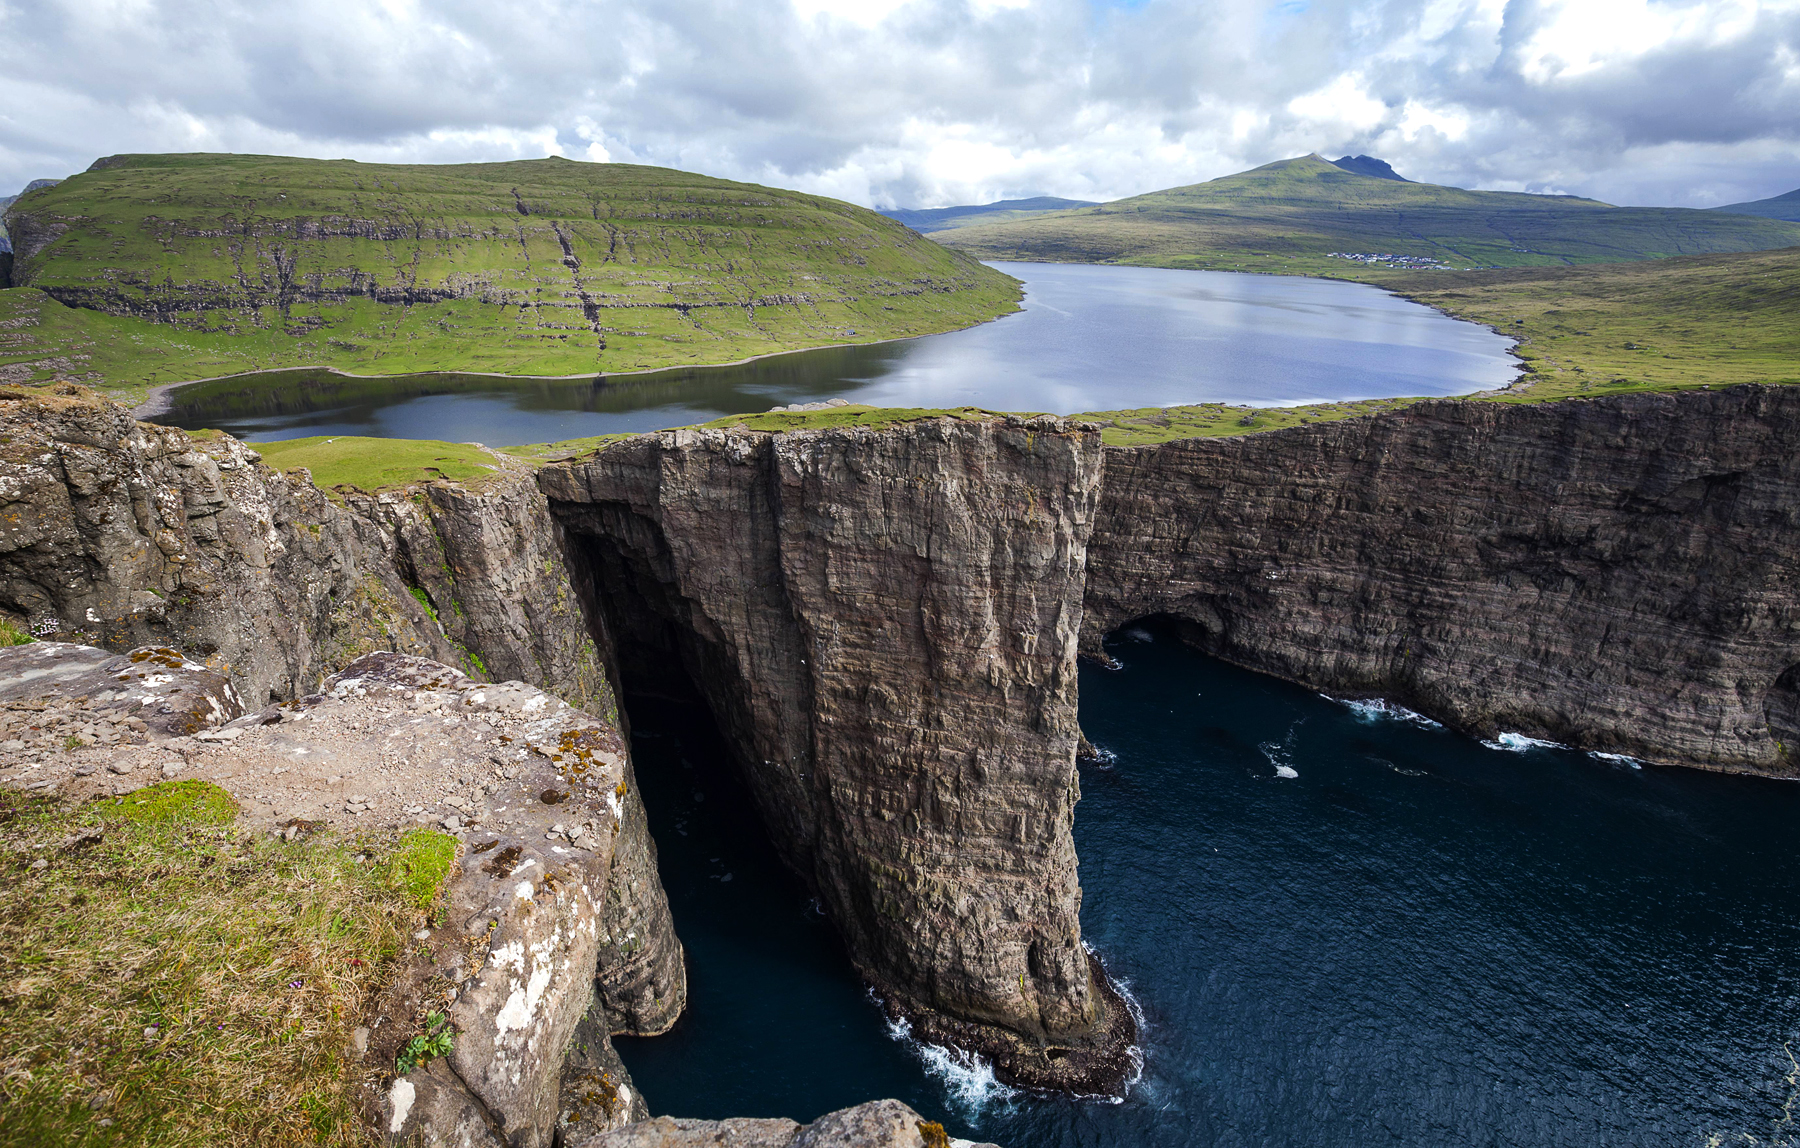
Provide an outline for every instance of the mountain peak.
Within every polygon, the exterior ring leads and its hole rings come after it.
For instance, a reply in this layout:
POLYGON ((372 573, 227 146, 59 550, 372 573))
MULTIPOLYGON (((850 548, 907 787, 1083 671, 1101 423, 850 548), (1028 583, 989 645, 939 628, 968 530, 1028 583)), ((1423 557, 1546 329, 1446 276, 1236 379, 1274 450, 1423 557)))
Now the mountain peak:
POLYGON ((1335 166, 1352 173, 1376 178, 1402 182, 1413 182, 1399 175, 1387 161, 1364 155, 1346 156, 1328 162, 1335 166))

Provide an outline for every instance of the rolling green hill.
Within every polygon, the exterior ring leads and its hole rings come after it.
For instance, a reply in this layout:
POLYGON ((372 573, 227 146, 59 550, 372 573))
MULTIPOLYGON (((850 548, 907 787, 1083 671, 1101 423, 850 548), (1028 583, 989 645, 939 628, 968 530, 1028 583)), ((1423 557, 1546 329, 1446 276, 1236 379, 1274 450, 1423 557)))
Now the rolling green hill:
POLYGON ((296 365, 331 366, 369 375, 457 369, 525 375, 575 375, 726 361, 809 346, 886 339, 955 329, 1015 310, 1017 283, 868 210, 829 199, 651 167, 547 160, 448 166, 394 165, 230 155, 114 156, 57 185, 22 196, 5 215, 15 248, 12 290, 0 291, 0 382, 27 382, 59 377, 118 387, 296 365))
POLYGON ((1032 217, 1047 212, 1094 206, 1092 202, 1043 196, 1026 199, 1005 200, 983 205, 969 205, 930 209, 891 209, 878 212, 907 225, 924 235, 973 224, 1002 222, 1032 217))
POLYGON ((1359 174, 1312 155, 1203 183, 1013 222, 964 227, 938 235, 939 241, 983 258, 1093 262, 1361 277, 1377 261, 1333 258, 1337 255, 1392 255, 1432 261, 1454 268, 1610 263, 1678 255, 1767 249, 1800 244, 1800 224, 1704 210, 1616 207, 1577 197, 1473 191, 1359 174))
POLYGON ((1757 201, 1752 201, 1723 206, 1711 209, 1718 212, 1759 216, 1766 218, 1794 221, 1800 221, 1800 188, 1784 194, 1757 201))

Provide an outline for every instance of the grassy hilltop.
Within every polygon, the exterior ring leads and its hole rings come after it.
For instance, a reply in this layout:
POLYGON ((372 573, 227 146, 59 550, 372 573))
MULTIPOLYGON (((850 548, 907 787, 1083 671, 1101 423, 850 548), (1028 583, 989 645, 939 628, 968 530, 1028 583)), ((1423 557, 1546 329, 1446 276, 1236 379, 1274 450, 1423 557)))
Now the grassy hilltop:
POLYGON ((230 155, 115 156, 58 185, 24 194, 5 214, 15 248, 11 290, 0 291, 0 383, 64 377, 106 386, 129 386, 294 365, 332 366, 367 375, 458 369, 525 375, 576 375, 727 361, 808 346, 879 340, 955 329, 1012 311, 1019 295, 1014 281, 870 211, 830 199, 644 166, 547 160, 450 166, 394 165, 230 155))
POLYGON ((1455 268, 1611 263, 1690 254, 1760 250, 1800 244, 1800 223, 1711 211, 1665 208, 1622 208, 1576 197, 1473 191, 1352 173, 1316 156, 1306 156, 1203 183, 1156 192, 1101 205, 996 224, 974 224, 938 234, 939 241, 982 258, 1129 264, 1364 278, 1364 265, 1330 257, 1331 252, 1392 254, 1436 260, 1455 268))

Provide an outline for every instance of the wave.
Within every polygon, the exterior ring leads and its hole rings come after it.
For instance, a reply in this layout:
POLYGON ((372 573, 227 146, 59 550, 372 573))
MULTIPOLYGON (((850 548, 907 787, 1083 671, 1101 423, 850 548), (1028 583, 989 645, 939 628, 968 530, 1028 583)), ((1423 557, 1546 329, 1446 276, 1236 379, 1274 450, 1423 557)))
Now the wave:
POLYGON ((1358 720, 1368 724, 1381 720, 1399 721, 1429 729, 1442 729, 1442 724, 1414 711, 1384 699, 1350 699, 1321 694, 1328 700, 1346 707, 1351 710, 1358 720))
POLYGON ((980 1113, 993 1103, 1007 1104, 1022 1094, 1019 1090, 998 1081, 990 1064, 977 1054, 953 1047, 936 1045, 914 1037, 910 1023, 904 1017, 887 1020, 886 1028, 890 1037, 903 1044, 919 1059, 927 1074, 936 1078, 943 1084, 950 1099, 971 1115, 980 1113))
POLYGON ((1633 769, 1642 769, 1642 763, 1627 755, 1597 751, 1588 751, 1590 757, 1613 764, 1623 765, 1633 769))
POLYGON ((1483 740, 1481 744, 1491 749, 1513 752, 1526 752, 1536 749, 1560 750, 1570 748, 1562 743, 1541 739, 1532 738, 1522 734, 1507 732, 1502 732, 1494 740, 1483 740))

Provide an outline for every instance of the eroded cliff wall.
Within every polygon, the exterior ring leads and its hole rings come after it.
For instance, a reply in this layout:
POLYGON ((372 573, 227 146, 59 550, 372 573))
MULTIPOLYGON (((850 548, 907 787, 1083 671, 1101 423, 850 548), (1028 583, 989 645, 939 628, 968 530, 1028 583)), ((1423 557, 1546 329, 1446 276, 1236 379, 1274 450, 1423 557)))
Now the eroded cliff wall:
POLYGON ((924 420, 881 431, 853 428, 775 434, 685 429, 625 441, 581 462, 546 469, 540 480, 586 568, 599 607, 628 664, 678 660, 733 740, 778 848, 818 892, 860 969, 925 1035, 988 1052, 1011 1079, 1054 1086, 1105 1087, 1122 1073, 1131 1022, 1080 944, 1077 866, 1070 831, 1077 796, 1075 668, 1085 545, 1099 484, 1100 443, 1093 429, 1052 419, 924 420))
POLYGON ((1779 743, 1800 744, 1792 669, 1800 660, 1800 388, 1750 387, 1528 405, 1448 401, 1419 404, 1394 414, 1234 438, 1199 439, 1106 452, 1105 479, 1088 553, 1083 644, 1090 649, 1119 624, 1155 613, 1180 618, 1191 641, 1225 659, 1335 693, 1384 696, 1480 735, 1510 730, 1653 761, 1792 775, 1800 765, 1779 743))

